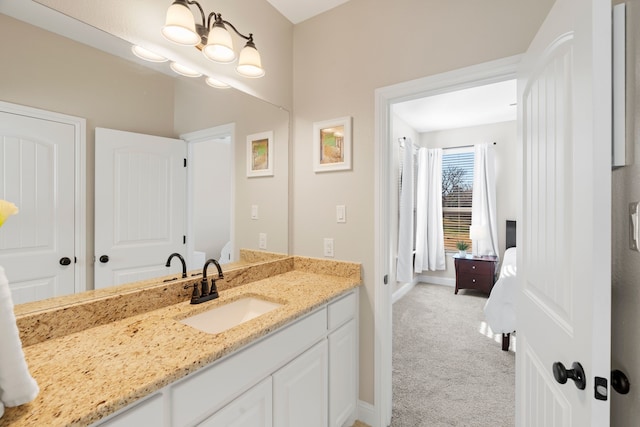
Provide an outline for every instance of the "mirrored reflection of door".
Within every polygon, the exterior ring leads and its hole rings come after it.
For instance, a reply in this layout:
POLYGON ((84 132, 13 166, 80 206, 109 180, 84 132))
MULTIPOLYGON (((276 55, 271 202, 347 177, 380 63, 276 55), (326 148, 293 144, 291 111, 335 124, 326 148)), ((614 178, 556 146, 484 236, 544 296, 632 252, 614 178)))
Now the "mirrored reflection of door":
POLYGON ((70 294, 75 291, 75 148, 75 129, 73 125, 59 122, 52 118, 42 118, 41 114, 34 112, 36 117, 5 111, 9 108, 0 108, 0 198, 16 204, 19 209, 18 215, 11 217, 0 230, 0 265, 4 267, 10 286, 14 304, 34 301, 56 296, 70 294))
MULTIPOLYGON (((165 264, 170 253, 177 252, 186 257, 185 230, 186 183, 186 143, 181 140, 100 128, 96 128, 95 235, 95 289, 142 280, 168 274, 165 264)), ((180 266, 176 259, 175 266, 180 266)))

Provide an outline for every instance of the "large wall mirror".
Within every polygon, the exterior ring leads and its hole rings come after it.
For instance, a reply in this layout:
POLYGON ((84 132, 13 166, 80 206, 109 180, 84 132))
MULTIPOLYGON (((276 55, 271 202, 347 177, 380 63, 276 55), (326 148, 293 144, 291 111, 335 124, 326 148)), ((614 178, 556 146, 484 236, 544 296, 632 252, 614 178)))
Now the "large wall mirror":
MULTIPOLYGON (((230 241, 233 248, 232 256, 237 257, 239 248, 258 249, 281 253, 288 253, 288 150, 290 130, 290 115, 286 110, 235 89, 215 89, 205 85, 203 79, 193 80, 168 74, 143 65, 131 55, 130 59, 111 54, 87 44, 68 39, 42 28, 35 22, 28 22, 0 13, 0 44, 3 55, 2 78, 0 82, 0 101, 86 119, 86 142, 83 204, 86 208, 86 235, 80 236, 85 246, 86 268, 84 277, 79 279, 89 291, 94 288, 94 241, 95 231, 102 226, 94 221, 94 208, 97 195, 94 190, 96 164, 95 151, 95 129, 100 128, 171 138, 211 131, 215 135, 206 147, 202 141, 191 141, 189 151, 196 164, 190 178, 198 183, 185 189, 212 213, 203 217, 200 206, 187 209, 190 235, 190 249, 204 254, 206 258, 218 258, 223 242, 230 241), (247 177, 247 136, 269 131, 273 134, 273 176, 247 177), (266 248, 259 248, 260 234, 268 235, 266 248), (251 219, 252 206, 258 207, 259 217, 251 219)), ((112 36, 114 45, 131 46, 123 40, 112 36)), ((10 277, 9 265, 2 259, 3 249, 0 243, 0 265, 4 264, 10 277)), ((180 270, 179 263, 174 262, 165 275, 180 270)))

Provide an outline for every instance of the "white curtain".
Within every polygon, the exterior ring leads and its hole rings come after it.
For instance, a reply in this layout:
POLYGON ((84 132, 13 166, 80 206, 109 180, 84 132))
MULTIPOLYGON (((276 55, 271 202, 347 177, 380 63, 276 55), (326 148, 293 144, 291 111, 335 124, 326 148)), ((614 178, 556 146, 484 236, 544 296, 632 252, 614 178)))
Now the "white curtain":
POLYGON ((416 246, 415 271, 419 273, 428 270, 445 270, 445 258, 442 201, 442 149, 434 149, 420 148, 418 155, 416 222, 416 246))
POLYGON ((413 143, 408 137, 405 142, 401 174, 400 208, 399 211, 399 229, 396 280, 399 282, 409 282, 413 280, 413 249, 414 235, 413 224, 414 170, 413 143))
POLYGON ((496 197, 495 166, 495 159, 493 144, 480 144, 475 146, 474 175, 472 201, 472 228, 476 230, 481 237, 473 240, 474 254, 481 255, 499 255, 497 224, 496 197))

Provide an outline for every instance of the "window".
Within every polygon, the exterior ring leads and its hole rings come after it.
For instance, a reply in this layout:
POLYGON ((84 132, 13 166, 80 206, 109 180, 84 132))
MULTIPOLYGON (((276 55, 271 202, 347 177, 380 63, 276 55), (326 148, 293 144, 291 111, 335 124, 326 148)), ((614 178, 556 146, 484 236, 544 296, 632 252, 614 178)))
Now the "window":
POLYGON ((456 242, 461 241, 467 242, 470 250, 472 243, 469 237, 469 229, 471 224, 472 208, 472 197, 474 166, 474 154, 473 147, 468 148, 444 150, 442 160, 442 181, 444 244, 446 251, 457 251, 456 242))

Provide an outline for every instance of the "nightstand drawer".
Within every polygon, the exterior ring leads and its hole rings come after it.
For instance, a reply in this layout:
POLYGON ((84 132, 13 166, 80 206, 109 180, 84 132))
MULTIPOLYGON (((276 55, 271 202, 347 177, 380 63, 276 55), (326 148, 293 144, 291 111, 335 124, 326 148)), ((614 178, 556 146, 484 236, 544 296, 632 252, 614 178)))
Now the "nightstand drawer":
POLYGON ((490 291, 492 287, 493 283, 493 276, 481 275, 464 275, 459 278, 458 288, 465 289, 477 289, 481 290, 490 291))
POLYGON ((459 272, 461 273, 473 275, 488 275, 493 276, 495 267, 495 262, 478 261, 468 260, 459 263, 459 272))

